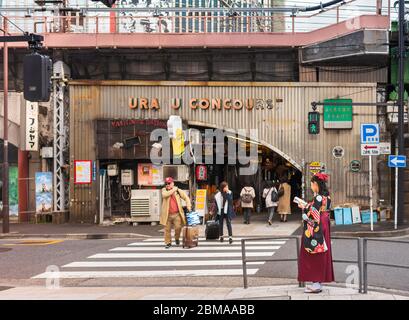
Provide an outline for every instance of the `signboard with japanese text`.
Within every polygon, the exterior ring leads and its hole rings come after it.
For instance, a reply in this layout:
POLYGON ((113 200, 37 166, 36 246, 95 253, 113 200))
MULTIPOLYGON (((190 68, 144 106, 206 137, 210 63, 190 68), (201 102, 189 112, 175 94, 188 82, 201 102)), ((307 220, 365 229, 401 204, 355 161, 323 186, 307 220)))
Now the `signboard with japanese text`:
POLYGON ((324 114, 324 129, 352 129, 353 118, 353 114, 352 99, 324 99, 324 109, 323 107, 324 114), (326 105, 325 103, 329 103, 334 104, 339 103, 343 105, 326 105), (349 103, 352 105, 344 105, 349 103))
POLYGON ((39 149, 38 136, 38 103, 36 102, 28 102, 27 100, 26 107, 26 145, 25 150, 28 151, 38 151, 39 149))
POLYGON ((385 155, 390 155, 391 153, 391 143, 389 142, 382 142, 379 144, 380 148, 380 154, 385 155))
POLYGON ((364 156, 375 156, 380 155, 380 148, 379 144, 361 144, 361 155, 364 156))
POLYGON ((199 216, 205 216, 207 209, 207 190, 205 189, 198 189, 196 190, 195 207, 195 211, 198 212, 199 216))
POLYGON ((321 172, 321 163, 319 162, 311 162, 309 165, 309 167, 310 173, 314 175, 315 174, 321 172))
POLYGON ((75 160, 74 163, 74 183, 77 184, 91 184, 92 180, 92 161, 90 160, 75 160))

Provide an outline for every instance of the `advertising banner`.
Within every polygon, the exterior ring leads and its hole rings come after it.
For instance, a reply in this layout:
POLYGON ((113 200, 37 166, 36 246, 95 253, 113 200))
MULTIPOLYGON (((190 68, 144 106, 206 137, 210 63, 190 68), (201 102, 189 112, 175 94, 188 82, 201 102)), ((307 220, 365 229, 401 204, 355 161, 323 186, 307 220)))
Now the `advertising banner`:
POLYGON ((36 202, 36 213, 43 213, 52 212, 53 190, 53 177, 52 172, 37 172, 35 175, 35 180, 36 202))

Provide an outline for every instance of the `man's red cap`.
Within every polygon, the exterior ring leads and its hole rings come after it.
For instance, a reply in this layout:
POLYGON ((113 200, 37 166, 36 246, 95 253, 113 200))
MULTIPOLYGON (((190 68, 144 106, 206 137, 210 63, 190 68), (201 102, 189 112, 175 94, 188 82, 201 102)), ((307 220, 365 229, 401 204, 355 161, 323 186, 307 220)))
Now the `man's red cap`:
POLYGON ((174 182, 174 181, 172 177, 168 177, 165 179, 165 183, 170 183, 174 182))

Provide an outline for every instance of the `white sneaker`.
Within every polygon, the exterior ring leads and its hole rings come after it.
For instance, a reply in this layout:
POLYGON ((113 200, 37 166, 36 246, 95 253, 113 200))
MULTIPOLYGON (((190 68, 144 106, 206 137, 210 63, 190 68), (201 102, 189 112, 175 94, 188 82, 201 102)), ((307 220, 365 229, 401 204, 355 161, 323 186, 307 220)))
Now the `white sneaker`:
POLYGON ((322 287, 320 283, 313 283, 313 285, 311 286, 307 286, 305 290, 304 289, 304 293, 312 293, 316 294, 317 293, 321 293, 322 291, 322 287))

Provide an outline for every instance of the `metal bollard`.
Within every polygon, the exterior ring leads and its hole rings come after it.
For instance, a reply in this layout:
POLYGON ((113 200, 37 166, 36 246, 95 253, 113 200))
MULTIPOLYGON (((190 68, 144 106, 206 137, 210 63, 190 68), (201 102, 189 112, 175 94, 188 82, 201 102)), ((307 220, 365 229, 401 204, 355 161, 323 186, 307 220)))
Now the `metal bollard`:
POLYGON ((363 240, 362 238, 358 238, 357 240, 358 244, 357 249, 358 261, 357 259, 358 264, 359 274, 359 293, 363 294, 363 285, 362 281, 363 276, 362 273, 363 269, 362 260, 362 248, 363 240))
POLYGON ((245 250, 245 239, 242 239, 241 241, 242 253, 242 257, 243 275, 243 279, 244 289, 246 289, 248 288, 247 275, 246 257, 245 250))
POLYGON ((368 290, 368 275, 367 255, 367 240, 365 237, 363 240, 363 282, 364 288, 363 293, 367 294, 368 290))
MULTIPOLYGON (((296 242, 296 248, 297 264, 297 270, 299 267, 298 263, 299 263, 300 247, 300 241, 298 237, 295 238, 296 242)), ((305 283, 303 282, 299 282, 299 286, 300 288, 305 287, 305 283)))

